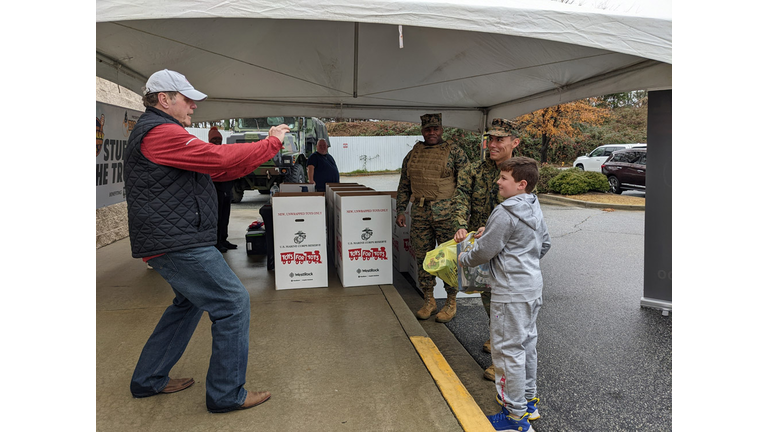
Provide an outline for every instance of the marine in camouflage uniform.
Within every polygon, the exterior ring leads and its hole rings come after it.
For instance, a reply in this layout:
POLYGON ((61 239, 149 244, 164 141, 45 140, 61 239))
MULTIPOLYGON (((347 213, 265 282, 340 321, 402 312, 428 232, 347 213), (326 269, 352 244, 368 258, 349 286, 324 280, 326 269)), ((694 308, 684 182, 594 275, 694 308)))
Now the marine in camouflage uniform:
MULTIPOLYGON (((441 114, 426 114, 421 117, 424 141, 416 144, 403 160, 396 202, 398 216, 397 223, 401 226, 405 225, 405 210, 411 201, 411 216, 410 239, 418 265, 418 284, 424 294, 424 304, 415 316, 420 319, 427 319, 437 311, 434 295, 435 277, 423 269, 422 264, 428 251, 433 250, 436 245, 452 239, 456 229, 451 205, 456 186, 458 174, 468 163, 465 153, 457 144, 443 140, 441 114)), ((457 288, 446 286, 447 297, 445 305, 435 318, 439 322, 448 322, 455 316, 457 288)))
POLYGON ((486 153, 485 159, 471 163, 460 172, 453 201, 457 229, 464 229, 470 232, 484 226, 493 209, 504 200, 499 194, 497 181, 501 172, 494 161, 490 159, 490 153, 486 153))
POLYGON ((503 119, 493 119, 492 126, 486 134, 490 137, 485 159, 468 164, 459 174, 456 190, 452 199, 452 205, 455 210, 456 230, 475 231, 479 228, 484 226, 493 209, 505 199, 498 194, 498 186, 497 181, 500 175, 498 164, 512 157, 513 152, 520 142, 518 134, 514 129, 511 121, 503 119))
MULTIPOLYGON (((455 239, 462 239, 468 232, 477 231, 479 227, 484 227, 493 209, 505 199, 499 195, 497 180, 500 175, 498 164, 512 157, 514 149, 518 146, 520 141, 518 133, 514 130, 512 122, 504 119, 493 119, 491 127, 488 132, 489 138, 488 149, 484 160, 471 163, 461 171, 458 178, 456 191, 452 199, 457 229, 455 239)), ((490 318, 490 292, 481 292, 481 298, 485 309, 490 318)), ((483 374, 486 379, 495 380, 495 370, 492 364, 483 374)), ((486 352, 490 352, 490 340, 484 344, 483 348, 486 352)))

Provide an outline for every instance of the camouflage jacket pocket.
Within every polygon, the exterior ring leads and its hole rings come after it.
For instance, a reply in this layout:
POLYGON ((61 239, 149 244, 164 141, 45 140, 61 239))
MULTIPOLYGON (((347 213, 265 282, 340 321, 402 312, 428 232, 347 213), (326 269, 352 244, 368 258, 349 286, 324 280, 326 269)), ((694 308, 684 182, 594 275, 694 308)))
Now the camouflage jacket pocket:
POLYGON ((433 221, 440 221, 449 219, 453 217, 453 215, 451 203, 451 199, 444 199, 431 202, 432 215, 433 221))

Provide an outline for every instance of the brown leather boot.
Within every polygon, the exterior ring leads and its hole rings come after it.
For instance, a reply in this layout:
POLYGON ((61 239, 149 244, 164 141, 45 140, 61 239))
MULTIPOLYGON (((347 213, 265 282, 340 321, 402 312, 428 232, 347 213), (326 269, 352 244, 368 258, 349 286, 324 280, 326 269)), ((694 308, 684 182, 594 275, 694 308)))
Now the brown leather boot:
POLYGON ((437 311, 436 302, 433 295, 434 287, 429 289, 425 289, 424 294, 424 303, 422 307, 414 314, 418 319, 423 320, 427 319, 437 311))
POLYGON ((456 313, 456 298, 457 292, 447 293, 447 298, 445 304, 441 310, 437 315, 435 320, 441 323, 445 323, 451 321, 454 317, 456 313))
POLYGON ((260 404, 267 401, 271 397, 271 393, 268 391, 263 391, 255 392, 247 391, 245 400, 243 404, 236 409, 241 410, 251 408, 260 404))
POLYGON ((180 378, 178 379, 170 378, 168 383, 164 389, 160 391, 160 393, 167 394, 178 392, 183 390, 189 387, 195 383, 194 378, 180 378))

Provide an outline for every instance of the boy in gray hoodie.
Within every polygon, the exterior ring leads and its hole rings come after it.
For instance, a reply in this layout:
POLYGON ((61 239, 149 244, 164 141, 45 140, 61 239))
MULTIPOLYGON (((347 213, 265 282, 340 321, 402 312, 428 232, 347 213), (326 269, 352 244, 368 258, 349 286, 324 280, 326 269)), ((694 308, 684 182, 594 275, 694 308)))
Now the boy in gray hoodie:
POLYGON ((460 266, 473 267, 490 261, 491 289, 491 351, 496 373, 497 400, 502 406, 502 412, 488 417, 496 430, 533 431, 528 421, 540 418, 537 406, 539 400, 536 394, 537 358, 537 316, 542 304, 543 281, 539 261, 550 249, 550 239, 537 197, 531 193, 536 185, 539 177, 537 161, 526 157, 514 157, 500 164, 499 193, 506 200, 493 209, 485 227, 479 229, 474 249, 459 255, 458 262, 460 266))

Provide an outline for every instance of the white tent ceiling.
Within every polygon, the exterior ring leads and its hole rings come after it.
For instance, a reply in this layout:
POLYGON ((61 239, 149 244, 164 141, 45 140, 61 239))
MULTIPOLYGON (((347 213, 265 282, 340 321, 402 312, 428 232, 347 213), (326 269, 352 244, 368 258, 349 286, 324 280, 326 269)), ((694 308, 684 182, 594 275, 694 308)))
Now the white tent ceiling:
POLYGON ((359 3, 340 0, 247 1, 207 0, 97 0, 96 75, 140 93, 149 75, 165 67, 183 73, 195 87, 209 96, 196 110, 193 121, 274 115, 309 115, 325 117, 371 118, 417 122, 421 113, 442 112, 445 125, 479 131, 495 117, 511 118, 548 106, 592 96, 642 89, 669 89, 672 85, 671 20, 624 15, 548 1, 525 0, 417 1, 367 0, 359 3))

